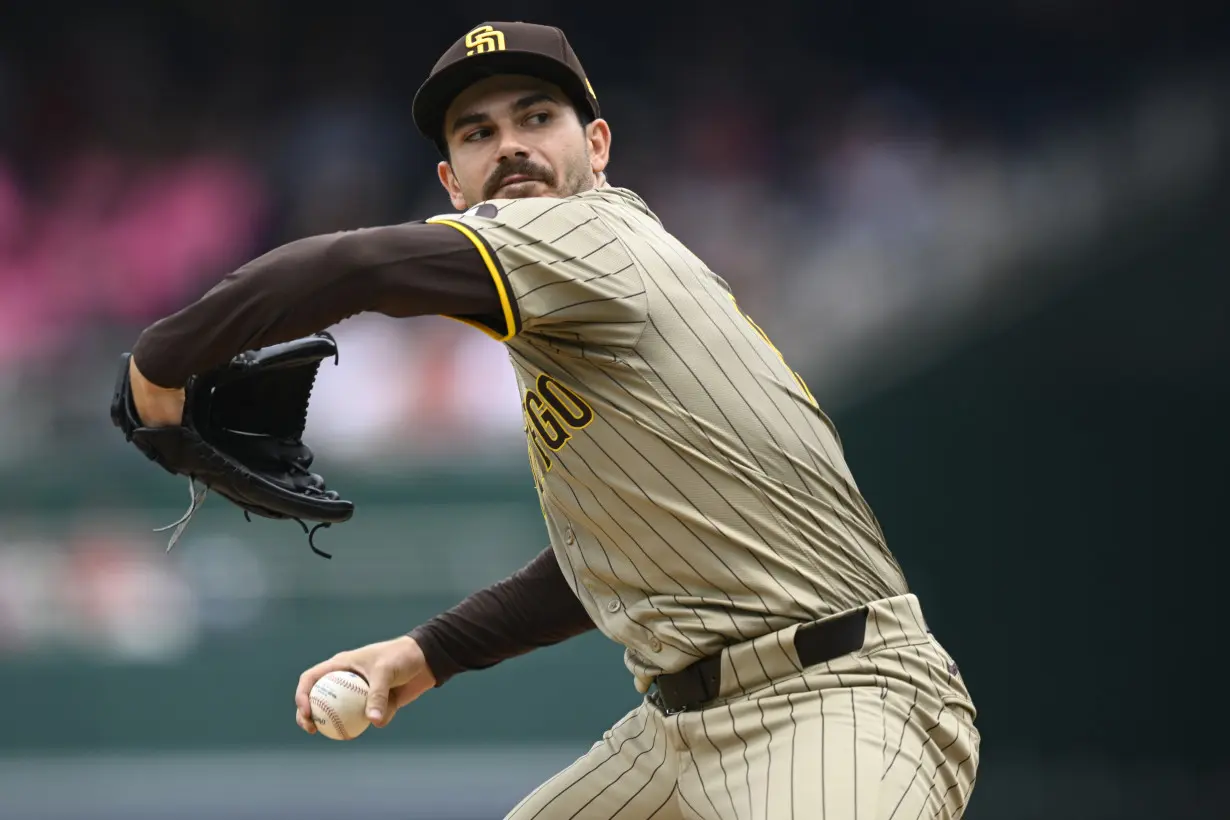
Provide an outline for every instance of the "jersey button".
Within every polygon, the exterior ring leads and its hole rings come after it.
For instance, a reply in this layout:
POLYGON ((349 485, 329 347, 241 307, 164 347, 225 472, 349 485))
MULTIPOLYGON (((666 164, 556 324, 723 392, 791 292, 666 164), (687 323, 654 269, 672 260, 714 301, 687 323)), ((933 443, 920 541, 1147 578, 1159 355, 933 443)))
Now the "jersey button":
POLYGON ((614 613, 618 612, 622 607, 621 602, 617 599, 613 599, 609 601, 606 607, 609 612, 614 613))
POLYGON ((565 534, 565 542, 570 545, 575 544, 575 536, 572 529, 568 528, 565 534))
POLYGON ((649 640, 649 646, 652 652, 656 653, 662 650, 663 646, 660 640, 655 636, 651 636, 649 640))

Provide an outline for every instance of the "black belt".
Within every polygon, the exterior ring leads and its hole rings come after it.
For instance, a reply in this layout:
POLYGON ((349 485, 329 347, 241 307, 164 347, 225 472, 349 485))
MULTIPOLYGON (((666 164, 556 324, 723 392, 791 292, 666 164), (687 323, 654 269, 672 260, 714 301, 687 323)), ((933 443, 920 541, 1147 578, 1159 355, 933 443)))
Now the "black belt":
MULTIPOLYGON (((802 626, 795 631, 794 643, 799 659, 805 668, 826 662, 861 649, 864 643, 867 609, 863 608, 802 626)), ((693 710, 715 699, 720 690, 721 653, 700 660, 678 672, 660 675, 655 680, 656 691, 650 695, 651 700, 668 714, 693 710)))

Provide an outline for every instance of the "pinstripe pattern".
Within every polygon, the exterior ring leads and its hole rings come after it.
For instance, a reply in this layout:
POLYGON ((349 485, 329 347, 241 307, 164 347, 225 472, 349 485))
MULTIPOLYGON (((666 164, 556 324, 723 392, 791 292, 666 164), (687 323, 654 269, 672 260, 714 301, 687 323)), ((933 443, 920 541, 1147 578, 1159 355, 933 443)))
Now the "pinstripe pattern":
POLYGON ((678 771, 667 719, 647 705, 642 705, 605 734, 603 738, 571 766, 527 796, 506 816, 511 820, 605 820, 613 817, 628 820, 681 820, 676 798, 678 771))
POLYGON ((470 321, 505 343, 522 393, 529 458, 551 543, 572 588, 602 632, 625 647, 625 662, 643 692, 655 677, 720 652, 723 665, 717 702, 704 710, 666 716, 648 701, 605 734, 602 741, 512 809, 512 820, 685 820, 924 820, 959 818, 974 786, 979 743, 971 700, 954 665, 934 637, 845 461, 836 430, 762 330, 740 311, 724 281, 668 233, 642 200, 628 190, 604 188, 565 199, 494 200, 458 216, 436 217, 474 242, 502 297, 502 316, 470 321), (868 604, 865 647, 855 654, 804 670, 792 641, 798 626, 868 604))
POLYGON ((707 709, 667 717, 647 702, 628 715, 582 758, 523 801, 508 817, 519 820, 686 818, 693 820, 957 820, 974 789, 980 741, 969 696, 959 676, 950 673, 951 658, 927 631, 914 595, 873 602, 863 651, 802 670, 793 649, 794 626, 724 650, 723 689, 717 701, 707 709))
POLYGON ((552 543, 581 601, 603 632, 626 648, 625 663, 642 683, 736 643, 907 591, 904 578, 848 468, 833 426, 760 330, 738 310, 725 283, 669 233, 638 196, 622 189, 604 188, 563 199, 496 200, 449 219, 479 237, 486 254, 497 260, 517 326, 494 328, 506 342, 527 409, 528 449, 552 543), (527 397, 545 374, 591 406, 594 418, 557 449, 543 440, 542 402, 527 397))

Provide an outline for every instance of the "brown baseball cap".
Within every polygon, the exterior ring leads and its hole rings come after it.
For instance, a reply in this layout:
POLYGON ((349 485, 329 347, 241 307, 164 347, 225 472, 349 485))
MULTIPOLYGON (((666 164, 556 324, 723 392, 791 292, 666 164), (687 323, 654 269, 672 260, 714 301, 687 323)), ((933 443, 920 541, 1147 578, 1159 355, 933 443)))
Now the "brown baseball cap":
POLYGON ((539 78, 558 85, 580 112, 595 119, 601 116, 597 99, 580 62, 562 31, 556 27, 520 22, 488 22, 474 28, 453 44, 436 63, 427 79, 418 90, 412 104, 412 115, 418 129, 447 156, 447 145, 443 132, 445 112, 454 99, 471 84, 486 77, 505 74, 522 74, 539 78))

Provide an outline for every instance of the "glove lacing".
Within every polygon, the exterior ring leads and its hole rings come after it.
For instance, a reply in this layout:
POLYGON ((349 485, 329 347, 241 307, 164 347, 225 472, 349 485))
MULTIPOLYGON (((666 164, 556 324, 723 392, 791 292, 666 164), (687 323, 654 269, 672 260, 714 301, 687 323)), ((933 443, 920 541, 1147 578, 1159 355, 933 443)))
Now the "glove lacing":
POLYGON ((153 532, 162 532, 175 527, 165 550, 169 553, 180 537, 197 510, 202 505, 209 488, 204 484, 198 492, 196 488, 194 476, 189 476, 190 506, 181 518, 170 524, 154 529, 153 532))
MULTIPOLYGON (((202 485, 198 492, 196 488, 195 476, 189 476, 190 505, 188 509, 180 519, 162 527, 155 528, 153 532, 161 532, 175 528, 168 542, 166 550, 168 554, 177 542, 196 512, 202 505, 209 490, 208 485, 202 485)), ((332 559, 332 555, 321 550, 314 543, 314 535, 319 529, 331 527, 331 522, 321 522, 309 529, 305 522, 298 518, 293 518, 303 529, 308 536, 309 547, 316 554, 327 559, 332 559)), ((246 521, 251 522, 250 512, 246 509, 242 511, 246 521)))

